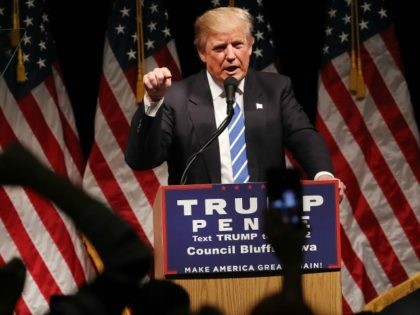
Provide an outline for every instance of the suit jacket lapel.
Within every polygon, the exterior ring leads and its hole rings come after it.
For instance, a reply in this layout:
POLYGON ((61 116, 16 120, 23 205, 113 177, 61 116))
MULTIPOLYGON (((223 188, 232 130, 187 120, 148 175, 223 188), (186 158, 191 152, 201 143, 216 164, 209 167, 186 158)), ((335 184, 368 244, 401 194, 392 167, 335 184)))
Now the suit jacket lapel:
POLYGON ((245 134, 247 146, 248 167, 250 176, 250 181, 256 181, 260 178, 264 178, 264 174, 265 170, 261 169, 262 164, 263 166, 262 158, 264 154, 260 148, 265 146, 266 118, 266 109, 268 105, 267 100, 263 98, 262 89, 264 87, 259 86, 253 71, 249 70, 245 80, 244 95, 245 134))
MULTIPOLYGON (((189 116, 194 127, 193 134, 192 133, 194 149, 198 150, 210 137, 216 130, 216 125, 211 93, 205 71, 201 71, 193 82, 192 87, 192 93, 189 100, 188 106, 189 116)), ((219 145, 217 139, 202 153, 202 155, 208 170, 202 170, 207 172, 212 182, 221 182, 221 177, 220 170, 221 168, 219 150, 219 145)))

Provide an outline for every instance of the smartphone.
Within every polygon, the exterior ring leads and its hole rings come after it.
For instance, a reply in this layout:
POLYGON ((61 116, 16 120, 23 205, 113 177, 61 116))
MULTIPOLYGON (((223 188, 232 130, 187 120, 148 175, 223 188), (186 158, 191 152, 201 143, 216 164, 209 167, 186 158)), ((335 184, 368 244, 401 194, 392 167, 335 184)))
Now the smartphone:
POLYGON ((302 188, 300 172, 296 169, 280 169, 274 168, 267 171, 267 196, 268 208, 276 212, 280 215, 281 220, 284 224, 299 227, 302 225, 302 215, 303 211, 302 200, 302 188))

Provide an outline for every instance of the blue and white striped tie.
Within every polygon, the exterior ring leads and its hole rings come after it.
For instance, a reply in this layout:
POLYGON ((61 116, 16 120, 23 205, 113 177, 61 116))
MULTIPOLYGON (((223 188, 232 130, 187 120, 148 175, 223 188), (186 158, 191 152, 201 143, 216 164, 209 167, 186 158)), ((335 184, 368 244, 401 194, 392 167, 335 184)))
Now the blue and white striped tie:
POLYGON ((245 130, 244 117, 238 104, 235 102, 233 109, 234 113, 233 117, 228 127, 229 133, 230 149, 232 165, 233 179, 233 183, 244 183, 249 181, 248 166, 246 151, 245 134, 245 130))

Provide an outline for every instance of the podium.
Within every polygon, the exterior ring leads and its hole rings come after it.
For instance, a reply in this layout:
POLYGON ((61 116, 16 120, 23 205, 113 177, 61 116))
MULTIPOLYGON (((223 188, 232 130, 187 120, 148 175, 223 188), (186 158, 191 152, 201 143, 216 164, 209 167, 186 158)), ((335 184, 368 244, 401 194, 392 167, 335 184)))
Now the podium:
MULTIPOLYGON (((280 290, 282 285, 281 266, 270 245, 266 242, 262 229, 262 213, 266 206, 265 183, 246 183, 248 184, 185 185, 160 187, 154 203, 154 227, 155 277, 159 279, 166 278, 177 283, 186 289, 190 296, 193 312, 203 305, 214 305, 228 315, 248 314, 254 305, 267 296, 280 290)), ((302 266, 302 284, 305 300, 316 314, 342 314, 340 264, 341 266, 337 185, 336 181, 302 181, 303 191, 304 222, 308 225, 310 231, 307 236, 307 241, 303 247, 304 259, 302 266)))

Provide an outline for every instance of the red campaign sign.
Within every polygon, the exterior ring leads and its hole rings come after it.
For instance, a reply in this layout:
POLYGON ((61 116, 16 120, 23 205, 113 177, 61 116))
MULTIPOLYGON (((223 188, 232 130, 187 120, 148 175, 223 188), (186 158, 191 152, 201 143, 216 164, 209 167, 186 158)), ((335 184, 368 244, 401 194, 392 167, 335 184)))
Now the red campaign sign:
MULTIPOLYGON (((263 230, 263 212, 267 206, 266 183, 248 183, 246 184, 184 185, 163 187, 162 194, 163 260, 165 276, 209 274, 209 275, 246 273, 258 274, 281 273, 282 268, 271 245, 266 242, 263 230)), ((337 188, 337 181, 302 181, 303 195, 303 220, 309 229, 303 249, 304 259, 301 267, 303 272, 339 269, 341 264, 337 188)))

